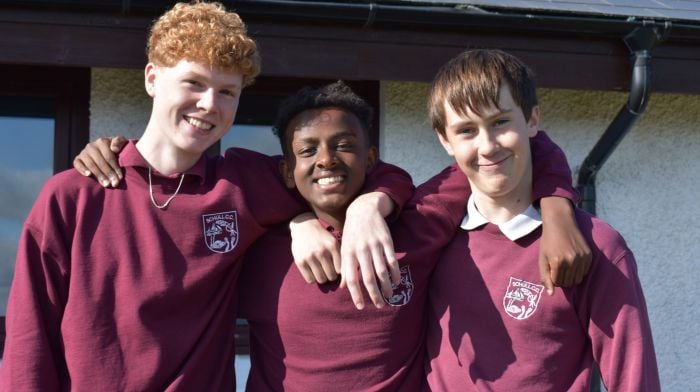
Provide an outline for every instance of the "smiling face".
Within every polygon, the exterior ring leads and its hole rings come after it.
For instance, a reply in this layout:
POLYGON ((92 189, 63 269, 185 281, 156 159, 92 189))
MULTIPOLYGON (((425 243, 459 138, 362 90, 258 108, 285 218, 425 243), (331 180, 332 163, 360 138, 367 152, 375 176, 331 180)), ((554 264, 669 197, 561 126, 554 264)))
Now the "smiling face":
POLYGON ((518 200, 525 200, 530 204, 531 184, 531 164, 529 139, 537 133, 539 121, 539 108, 535 105, 529 120, 525 119, 523 112, 513 99, 508 86, 504 83, 499 92, 498 108, 492 105, 481 111, 481 115, 476 114, 469 108, 464 108, 464 113, 459 113, 445 102, 445 135, 437 134, 448 155, 453 156, 461 169, 469 179, 474 195, 477 199, 485 197, 503 204, 518 200))
POLYGON ((153 110, 147 131, 150 140, 164 148, 168 148, 177 154, 183 154, 198 158, 203 152, 217 141, 230 129, 235 117, 243 84, 242 74, 235 70, 224 70, 197 62, 182 60, 172 67, 159 66, 149 63, 145 70, 146 90, 153 99, 153 110))
POLYGON ((356 116, 346 111, 335 108, 322 108, 303 111, 294 117, 287 127, 286 137, 290 152, 281 165, 282 173, 289 187, 296 187, 302 196, 307 200, 318 217, 326 221, 338 229, 342 228, 347 206, 357 195, 364 184, 366 172, 372 168, 376 161, 376 149, 369 147, 366 133, 356 116))

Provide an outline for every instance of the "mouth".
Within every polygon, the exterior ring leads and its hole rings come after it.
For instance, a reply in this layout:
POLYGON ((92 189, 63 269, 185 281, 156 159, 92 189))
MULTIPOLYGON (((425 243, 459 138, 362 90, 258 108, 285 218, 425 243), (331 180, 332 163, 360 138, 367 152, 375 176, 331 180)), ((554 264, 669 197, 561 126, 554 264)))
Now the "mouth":
POLYGON ((214 126, 213 124, 202 120, 191 117, 185 115, 184 118, 189 124, 201 130, 207 131, 212 129, 214 126))
POLYGON ((338 184, 344 182, 346 176, 342 176, 338 175, 339 176, 332 176, 319 178, 314 180, 314 182, 322 186, 328 186, 338 184))
POLYGON ((509 155, 495 161, 489 162, 477 162, 477 166, 482 169, 495 169, 502 165, 504 162, 510 158, 510 155, 509 155))

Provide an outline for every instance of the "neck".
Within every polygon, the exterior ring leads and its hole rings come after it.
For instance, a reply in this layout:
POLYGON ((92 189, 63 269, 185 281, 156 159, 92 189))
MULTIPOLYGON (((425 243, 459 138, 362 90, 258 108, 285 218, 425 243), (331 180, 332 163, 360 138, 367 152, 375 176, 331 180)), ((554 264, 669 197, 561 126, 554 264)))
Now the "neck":
POLYGON ((475 205, 480 214, 486 218, 490 222, 497 225, 507 222, 524 211, 531 205, 532 201, 531 181, 525 181, 515 190, 505 195, 488 195, 475 190, 473 194, 475 205))
POLYGON ((193 166, 202 155, 189 153, 178 148, 170 143, 164 142, 157 137, 156 133, 151 131, 147 128, 143 135, 135 145, 139 152, 152 168, 164 175, 168 175, 184 172, 193 166))

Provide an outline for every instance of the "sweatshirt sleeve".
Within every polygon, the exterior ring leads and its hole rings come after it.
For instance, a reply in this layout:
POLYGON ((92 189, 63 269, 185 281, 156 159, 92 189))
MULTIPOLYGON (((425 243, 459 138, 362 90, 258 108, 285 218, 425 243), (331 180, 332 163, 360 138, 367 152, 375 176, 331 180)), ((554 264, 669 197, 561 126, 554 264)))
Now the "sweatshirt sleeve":
POLYGON ((61 236, 68 235, 56 222, 60 220, 60 214, 50 212, 52 204, 40 195, 23 228, 17 252, 15 271, 7 308, 5 349, 0 370, 0 391, 41 391, 60 390, 61 385, 65 385, 67 374, 61 339, 61 321, 67 295, 68 275, 66 266, 69 258, 61 236))
POLYGON ((544 131, 539 131, 535 137, 530 139, 531 150, 532 154, 533 176, 533 199, 538 200, 544 197, 551 196, 557 196, 566 198, 570 200, 575 204, 579 201, 579 193, 573 188, 572 181, 572 175, 564 152, 548 137, 544 131))
POLYGON ((408 201, 413 195, 414 189, 411 176, 404 170, 397 166, 384 162, 380 160, 372 171, 368 173, 361 193, 380 192, 387 194, 395 203, 395 207, 391 216, 396 217, 400 212, 408 201))
POLYGON ((637 273, 637 268, 632 252, 625 248, 615 258, 609 259, 603 255, 595 264, 587 278, 585 304, 580 310, 584 310, 580 315, 583 323, 587 326, 594 358, 599 367, 603 381, 608 391, 660 391, 660 384, 651 331, 645 300, 637 273))
POLYGON ((467 178, 456 164, 446 168, 417 188, 413 197, 406 205, 398 220, 391 226, 397 252, 408 252, 413 259, 437 257, 440 251, 452 238, 466 211, 466 202, 471 192, 467 178))

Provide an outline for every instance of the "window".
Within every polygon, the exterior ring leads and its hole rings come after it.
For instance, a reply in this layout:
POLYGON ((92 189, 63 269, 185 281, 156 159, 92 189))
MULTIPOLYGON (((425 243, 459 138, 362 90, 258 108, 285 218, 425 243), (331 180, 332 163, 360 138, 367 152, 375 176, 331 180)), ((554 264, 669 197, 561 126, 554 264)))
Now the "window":
POLYGON ((0 270, 0 351, 4 345, 5 327, 4 318, 9 290, 11 284, 18 241, 22 225, 43 183, 54 173, 72 167, 72 159, 88 140, 88 110, 90 71, 82 68, 38 67, 0 65, 0 135, 4 141, 0 145, 0 181, 4 182, 0 190, 0 270))

